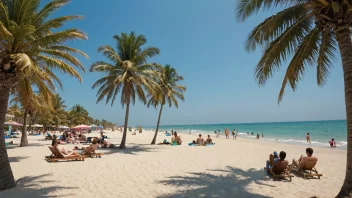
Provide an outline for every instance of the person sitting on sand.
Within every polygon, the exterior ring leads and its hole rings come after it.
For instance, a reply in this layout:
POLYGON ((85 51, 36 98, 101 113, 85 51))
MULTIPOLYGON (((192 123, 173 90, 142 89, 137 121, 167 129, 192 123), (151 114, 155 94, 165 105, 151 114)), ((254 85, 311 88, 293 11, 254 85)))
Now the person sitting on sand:
POLYGON ((177 132, 176 131, 172 134, 174 135, 171 140, 171 143, 174 144, 181 145, 182 144, 182 140, 181 140, 180 136, 177 136, 177 132))
POLYGON ((329 141, 330 146, 333 148, 337 147, 336 146, 336 143, 335 142, 333 137, 331 141, 329 141))
POLYGON ((269 155, 269 160, 266 161, 266 165, 265 170, 269 171, 273 165, 275 161, 277 161, 279 159, 278 155, 276 151, 274 151, 274 153, 269 155))
POLYGON ((215 144, 212 142, 212 138, 211 140, 210 135, 208 135, 208 138, 204 141, 204 145, 209 144, 215 144))
POLYGON ((52 135, 48 132, 47 133, 47 137, 46 135, 45 140, 52 140, 53 139, 52 135))
POLYGON ((196 141, 196 144, 198 144, 202 145, 204 143, 204 139, 203 139, 201 134, 199 134, 199 136, 196 141))
POLYGON ((309 159, 315 159, 317 160, 318 158, 312 156, 313 152, 313 149, 311 148, 307 148, 306 151, 307 156, 303 157, 303 155, 298 159, 299 160, 293 159, 292 164, 293 166, 297 166, 298 168, 299 170, 300 168, 300 167, 304 166, 306 161, 309 159))

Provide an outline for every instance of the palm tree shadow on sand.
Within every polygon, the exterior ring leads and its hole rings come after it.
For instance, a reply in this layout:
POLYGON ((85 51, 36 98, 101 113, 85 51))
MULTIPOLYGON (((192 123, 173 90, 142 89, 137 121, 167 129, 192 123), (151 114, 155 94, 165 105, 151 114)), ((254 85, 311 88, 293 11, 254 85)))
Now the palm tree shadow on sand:
POLYGON ((104 155, 109 155, 117 153, 123 154, 136 155, 139 153, 146 152, 155 152, 159 149, 154 146, 149 145, 133 144, 129 144, 128 143, 127 148, 123 149, 118 148, 119 145, 118 144, 116 148, 99 148, 97 152, 103 151, 104 153, 104 155))
POLYGON ((254 182, 258 185, 263 185, 271 187, 276 187, 260 182, 269 179, 264 179, 265 175, 262 170, 250 169, 247 171, 229 166, 224 169, 210 170, 208 171, 217 172, 221 172, 225 175, 217 175, 210 173, 190 173, 189 172, 190 176, 176 176, 170 177, 165 180, 158 182, 168 186, 183 188, 188 188, 185 190, 180 190, 176 193, 159 196, 157 197, 161 198, 182 197, 239 197, 244 198, 248 197, 253 198, 265 198, 269 197, 258 194, 250 192, 246 189, 251 182, 254 182))
POLYGON ((51 174, 42 174, 44 175, 32 176, 28 176, 21 178, 17 181, 17 185, 15 188, 3 191, 0 192, 0 197, 4 198, 11 197, 21 198, 36 197, 69 197, 76 196, 73 194, 57 194, 56 192, 61 190, 62 189, 66 191, 70 191, 72 189, 77 189, 77 187, 72 187, 53 185, 50 185, 51 183, 57 183, 57 181, 53 178, 51 174), (48 187, 42 187, 46 185, 49 184, 50 186, 48 187))

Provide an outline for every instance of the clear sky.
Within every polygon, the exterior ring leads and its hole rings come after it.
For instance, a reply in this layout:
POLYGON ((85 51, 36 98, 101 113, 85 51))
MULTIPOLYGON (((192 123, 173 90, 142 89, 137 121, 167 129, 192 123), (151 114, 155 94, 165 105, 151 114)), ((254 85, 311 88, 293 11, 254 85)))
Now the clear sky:
MULTIPOLYGON (((277 99, 286 66, 282 67, 281 71, 275 74, 274 78, 270 79, 265 87, 258 87, 254 77, 254 68, 261 55, 260 49, 253 53, 247 53, 244 49, 244 43, 248 34, 252 28, 264 19, 270 13, 262 14, 251 18, 244 23, 238 23, 235 18, 235 8, 236 0, 130 0, 126 1, 116 0, 91 1, 87 0, 74 0, 54 15, 84 15, 85 19, 68 23, 65 27, 76 27, 87 33, 89 38, 87 41, 76 41, 71 45, 85 51, 90 57, 89 61, 80 57, 86 68, 86 73, 81 72, 84 81, 81 85, 78 81, 64 75, 60 76, 63 82, 64 90, 59 91, 69 108, 76 104, 80 104, 87 108, 92 117, 110 120, 122 126, 125 112, 118 100, 113 107, 104 103, 96 104, 96 90, 91 90, 91 85, 99 78, 100 74, 89 73, 88 69, 93 62, 105 59, 97 53, 97 47, 108 44, 115 46, 112 35, 132 31, 145 35, 148 41, 147 45, 160 48, 161 54, 153 60, 163 64, 169 64, 176 68, 179 74, 185 77, 183 84, 188 87, 185 96, 185 102, 180 102, 179 109, 171 108, 165 108, 160 125, 182 124, 232 123, 338 119, 345 119, 345 107, 343 87, 343 75, 340 59, 336 60, 327 84, 322 88, 318 87, 316 83, 316 68, 309 69, 295 94, 288 86, 282 103, 278 106, 277 99)), ((156 125, 158 111, 153 108, 148 108, 138 102, 131 108, 129 122, 131 126, 137 125, 150 126, 156 125)))

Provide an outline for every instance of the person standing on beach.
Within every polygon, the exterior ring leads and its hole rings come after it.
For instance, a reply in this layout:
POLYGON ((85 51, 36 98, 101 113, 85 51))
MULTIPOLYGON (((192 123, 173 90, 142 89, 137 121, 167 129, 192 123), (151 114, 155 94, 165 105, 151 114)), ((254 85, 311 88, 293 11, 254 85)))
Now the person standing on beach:
POLYGON ((216 137, 219 138, 220 134, 220 130, 218 130, 216 137))
POLYGON ((235 138, 235 128, 232 132, 233 138, 234 140, 235 138))
POLYGON ((306 136, 307 143, 311 144, 310 138, 310 134, 308 132, 306 136))
POLYGON ((262 137, 264 137, 263 133, 262 132, 262 137))
POLYGON ((229 132, 228 128, 225 129, 225 134, 227 140, 229 137, 229 132))

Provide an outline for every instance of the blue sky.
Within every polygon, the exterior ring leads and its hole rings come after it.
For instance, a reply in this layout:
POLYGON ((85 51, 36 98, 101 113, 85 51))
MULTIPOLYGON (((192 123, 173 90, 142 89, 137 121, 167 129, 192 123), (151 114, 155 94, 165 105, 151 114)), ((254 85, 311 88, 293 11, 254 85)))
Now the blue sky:
MULTIPOLYGON (((92 90, 91 86, 102 74, 89 73, 88 69, 93 62, 100 60, 105 60, 97 51, 98 46, 108 44, 115 45, 112 35, 132 31, 145 35, 148 41, 147 45, 160 48, 161 54, 153 60, 163 64, 169 64, 176 68, 179 74, 183 75, 185 79, 183 83, 187 88, 185 95, 185 102, 179 104, 179 109, 171 108, 165 108, 161 121, 161 125, 178 124, 233 123, 254 122, 289 121, 339 119, 345 119, 345 107, 343 87, 343 75, 340 59, 336 60, 327 83, 322 89, 316 85, 316 68, 310 68, 294 94, 287 86, 286 94, 282 103, 278 106, 277 99, 285 69, 285 64, 264 87, 258 87, 254 77, 254 68, 261 55, 260 49, 253 53, 247 53, 244 49, 244 42, 251 29, 271 13, 262 13, 249 19, 244 23, 238 23, 235 18, 235 0, 224 0, 220 1, 210 0, 131 0, 125 1, 119 0, 85 1, 74 0, 54 15, 84 15, 85 19, 68 23, 65 27, 76 27, 87 33, 89 38, 87 41, 75 41, 70 45, 81 49, 90 56, 90 60, 80 59, 86 67, 86 73, 81 72, 83 79, 83 83, 64 75, 59 75, 63 81, 64 91, 59 91, 69 107, 79 103, 89 110, 91 116, 96 118, 109 120, 123 125, 125 111, 118 100, 112 108, 109 104, 102 103, 96 104, 96 90, 92 90)), ((158 111, 153 108, 148 108, 138 102, 131 108, 129 125, 138 125, 151 126, 156 125, 158 111)))

